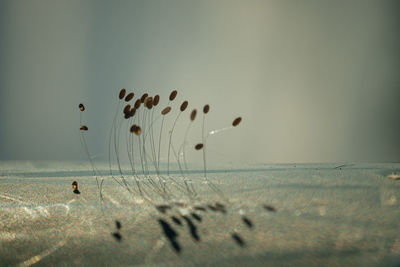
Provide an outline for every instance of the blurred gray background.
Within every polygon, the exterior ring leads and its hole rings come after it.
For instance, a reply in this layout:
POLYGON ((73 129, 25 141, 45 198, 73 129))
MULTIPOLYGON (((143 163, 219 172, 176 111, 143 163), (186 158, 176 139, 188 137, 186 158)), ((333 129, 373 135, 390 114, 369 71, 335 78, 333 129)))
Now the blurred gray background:
MULTIPOLYGON (((99 160, 105 159, 105 144, 116 104, 118 91, 124 87, 137 93, 161 94, 163 106, 170 91, 176 88, 179 92, 178 103, 188 98, 191 108, 210 103, 211 109, 206 125, 210 129, 229 125, 234 117, 241 115, 244 121, 238 128, 215 137, 210 143, 210 153, 218 154, 222 160, 257 162, 400 161, 400 1, 375 0, 311 1, 253 0, 242 1, 226 0, 110 1, 0 0, 0 160, 24 159, 35 160, 78 160, 85 159, 79 140, 79 102, 85 103, 87 109, 83 120, 89 127, 88 140, 91 153, 99 160)), ((199 138, 198 128, 193 128, 193 141, 199 138)), ((178 130, 177 141, 183 133, 178 130)))

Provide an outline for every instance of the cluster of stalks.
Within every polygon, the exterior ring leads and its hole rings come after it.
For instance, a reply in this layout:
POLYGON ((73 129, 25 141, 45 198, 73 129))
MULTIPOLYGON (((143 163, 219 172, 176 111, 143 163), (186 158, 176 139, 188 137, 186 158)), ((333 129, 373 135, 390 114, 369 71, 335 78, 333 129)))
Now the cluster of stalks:
MULTIPOLYGON (((146 93, 136 98, 133 92, 127 93, 126 89, 121 89, 118 95, 118 104, 112 122, 108 137, 107 150, 109 173, 109 177, 136 197, 140 197, 153 204, 159 210, 169 202, 176 203, 176 190, 171 190, 171 186, 185 195, 194 206, 194 202, 200 200, 192 181, 188 176, 189 172, 186 155, 187 149, 203 150, 204 182, 214 191, 224 198, 223 194, 207 176, 206 151, 207 141, 210 136, 235 127, 241 122, 241 117, 235 118, 230 126, 223 128, 205 132, 205 119, 210 110, 209 104, 203 107, 201 142, 190 148, 188 141, 189 132, 197 116, 197 109, 192 109, 189 114, 183 141, 179 146, 173 144, 174 131, 180 119, 189 107, 189 102, 185 100, 174 107, 173 105, 178 93, 176 90, 172 91, 165 105, 161 107, 159 95, 151 96, 146 93), (122 153, 126 153, 130 167, 129 171, 123 170, 121 163, 122 153), (170 168, 172 159, 176 162, 179 169, 179 175, 173 176, 170 168), (178 108, 176 116, 173 120, 172 125, 166 125, 167 117, 171 115, 175 108, 178 108), (166 168, 162 168, 160 164, 162 151, 167 154, 166 168), (162 198, 163 204, 156 204, 155 195, 162 198), (168 146, 163 146, 163 139, 168 140, 168 146), (116 164, 117 169, 113 168, 116 164), (123 146, 126 151, 122 150, 123 146)), ((80 137, 82 145, 91 165, 101 200, 103 200, 103 184, 105 177, 101 177, 90 154, 85 137, 85 133, 89 128, 82 124, 82 114, 85 109, 84 104, 79 104, 80 114, 80 137)))

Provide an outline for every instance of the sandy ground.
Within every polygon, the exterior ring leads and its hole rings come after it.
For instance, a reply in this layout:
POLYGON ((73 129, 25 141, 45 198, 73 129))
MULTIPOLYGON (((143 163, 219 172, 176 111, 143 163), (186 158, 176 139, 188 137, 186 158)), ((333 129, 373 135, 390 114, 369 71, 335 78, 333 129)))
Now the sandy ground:
MULTIPOLYGON (((153 192, 154 204, 142 199, 136 191, 130 193, 108 176, 104 176, 103 201, 100 201, 95 179, 85 165, 74 163, 56 163, 0 162, 0 265, 55 265, 148 265, 277 265, 281 266, 306 265, 327 265, 398 266, 400 261, 400 181, 388 178, 391 173, 399 173, 400 164, 353 164, 342 166, 338 164, 286 164, 257 166, 249 169, 209 171, 209 177, 224 194, 218 194, 203 182, 201 172, 193 171, 189 176, 198 194, 198 199, 190 200, 169 179, 166 184, 171 191, 171 199, 166 201, 153 192), (172 207, 163 214, 154 207, 159 204, 168 204, 172 207), (74 194, 71 185, 74 180, 78 181, 81 194, 74 194), (115 221, 120 221, 121 229, 117 230, 115 221), (215 202, 221 203, 224 208, 216 208, 215 202)), ((180 181, 179 173, 175 173, 172 177, 180 181)), ((128 177, 128 182, 133 185, 134 181, 128 177)))

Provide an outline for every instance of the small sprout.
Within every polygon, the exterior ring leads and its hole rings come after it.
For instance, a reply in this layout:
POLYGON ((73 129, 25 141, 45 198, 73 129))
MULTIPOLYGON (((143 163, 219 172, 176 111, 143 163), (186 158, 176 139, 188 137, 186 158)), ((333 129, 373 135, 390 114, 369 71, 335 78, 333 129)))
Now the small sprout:
POLYGON ((196 145, 195 148, 197 150, 199 150, 203 148, 203 144, 201 143, 200 143, 196 145))
POLYGON ((80 127, 80 130, 84 131, 88 131, 88 127, 84 125, 80 127))
POLYGON ((123 110, 123 112, 125 115, 130 113, 131 105, 129 104, 127 104, 123 110))
POLYGON ((79 107, 80 111, 84 111, 85 109, 84 105, 81 103, 80 102, 79 107))
POLYGON ((197 114, 197 110, 195 109, 193 109, 190 115, 190 120, 193 121, 195 120, 197 114))
POLYGON ((226 210, 225 205, 222 204, 218 202, 216 202, 215 205, 216 209, 221 212, 224 213, 226 213, 226 210))
POLYGON ((227 212, 225 206, 222 204, 218 202, 216 202, 215 205, 211 204, 208 204, 207 207, 211 210, 215 212, 219 211, 220 212, 224 213, 225 214, 227 212))
POLYGON ((153 106, 157 106, 159 102, 160 98, 160 96, 158 95, 156 95, 153 100, 153 106))
POLYGON ((122 237, 120 233, 118 232, 114 232, 116 233, 112 233, 113 237, 119 242, 121 241, 122 237))
POLYGON ((126 93, 126 89, 124 88, 120 90, 119 94, 119 98, 120 100, 123 99, 126 93))
POLYGON ((251 220, 247 217, 246 216, 242 216, 242 220, 246 225, 248 228, 253 228, 253 224, 251 220))
POLYGON ((148 95, 147 93, 144 93, 141 98, 140 101, 141 99, 141 103, 144 103, 145 99, 149 96, 148 95))
POLYGON ((181 105, 180 109, 182 113, 184 110, 186 110, 186 109, 188 105, 188 101, 184 101, 181 105))
POLYGON ((202 217, 198 214, 194 213, 191 213, 191 216, 196 220, 200 222, 202 221, 202 217))
POLYGON ((134 134, 139 135, 141 134, 141 128, 135 124, 133 124, 130 129, 131 134, 132 133, 136 133, 134 134))
POLYGON ((172 101, 176 98, 177 94, 177 90, 174 90, 170 93, 169 100, 172 101))
POLYGON ((241 117, 237 117, 232 123, 232 126, 235 127, 241 122, 242 118, 241 117))
POLYGON ((128 102, 133 99, 134 95, 134 93, 132 92, 130 93, 125 97, 125 101, 128 102))
POLYGON ((122 226, 120 222, 117 220, 115 221, 116 225, 117 231, 113 233, 112 234, 113 237, 119 242, 121 241, 122 237, 123 236, 119 233, 119 229, 120 230, 122 226))
POLYGON ((263 205, 263 208, 268 211, 272 212, 276 212, 276 210, 273 206, 267 205, 263 205))
POLYGON ((209 112, 210 107, 208 104, 204 106, 203 109, 203 113, 206 114, 209 112))
POLYGON ((116 227, 119 231, 120 230, 122 226, 120 222, 117 220, 115 221, 116 225, 116 227))
POLYGON ((141 99, 137 99, 134 105, 134 108, 137 109, 141 106, 141 99))
POLYGON ((148 109, 151 109, 153 106, 153 98, 151 97, 146 97, 144 104, 148 109))
POLYGON ((172 221, 176 224, 180 226, 182 226, 182 222, 181 221, 178 217, 174 216, 171 216, 172 221))
POLYGON ((161 113, 162 115, 166 115, 167 114, 171 111, 171 107, 169 106, 168 106, 162 110, 161 113))
POLYGON ((231 234, 232 239, 241 247, 244 247, 246 245, 244 240, 243 239, 238 233, 235 232, 231 234))

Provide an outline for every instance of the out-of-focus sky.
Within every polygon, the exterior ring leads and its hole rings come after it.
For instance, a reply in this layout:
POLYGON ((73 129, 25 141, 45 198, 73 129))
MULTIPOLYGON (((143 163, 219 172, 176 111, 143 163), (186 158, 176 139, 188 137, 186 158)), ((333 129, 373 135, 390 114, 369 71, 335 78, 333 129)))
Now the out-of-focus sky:
MULTIPOLYGON (((79 113, 77 106, 81 101, 87 105, 83 120, 89 127, 88 142, 92 154, 100 159, 104 158, 107 136, 115 108, 118 91, 123 87, 138 93, 161 94, 163 106, 170 90, 179 89, 178 101, 189 100, 189 108, 210 104, 211 110, 206 122, 208 129, 229 125, 234 117, 241 115, 244 122, 234 131, 228 131, 209 141, 209 151, 235 161, 257 162, 400 161, 400 2, 396 0, 283 1, 279 0, 204 0, 198 1, 176 0, 116 1, 0 0, 0 159, 70 160, 86 158, 79 143, 79 113)), ((193 129, 194 140, 199 137, 199 127, 193 129)), ((187 117, 181 123, 187 124, 187 117)))

